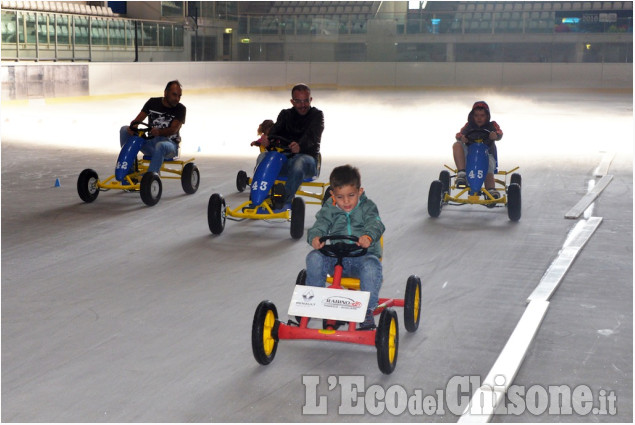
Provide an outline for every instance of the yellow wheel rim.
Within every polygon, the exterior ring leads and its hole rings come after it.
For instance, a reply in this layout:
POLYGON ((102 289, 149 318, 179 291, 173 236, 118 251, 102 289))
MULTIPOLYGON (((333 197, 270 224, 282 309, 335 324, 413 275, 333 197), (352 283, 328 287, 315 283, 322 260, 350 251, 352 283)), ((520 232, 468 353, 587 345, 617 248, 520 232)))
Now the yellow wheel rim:
POLYGON ((418 285, 415 292, 414 313, 414 319, 415 323, 417 322, 419 318, 420 308, 420 290, 418 285))
POLYGON ((396 338, 397 332, 396 321, 392 318, 391 318, 389 330, 388 347, 388 352, 389 360, 391 364, 394 362, 396 354, 397 347, 396 346, 396 338))
POLYGON ((272 336, 272 330, 275 324, 275 318, 274 314, 272 310, 268 310, 264 320, 263 333, 263 348, 266 355, 269 356, 273 351, 275 345, 275 341, 272 336))

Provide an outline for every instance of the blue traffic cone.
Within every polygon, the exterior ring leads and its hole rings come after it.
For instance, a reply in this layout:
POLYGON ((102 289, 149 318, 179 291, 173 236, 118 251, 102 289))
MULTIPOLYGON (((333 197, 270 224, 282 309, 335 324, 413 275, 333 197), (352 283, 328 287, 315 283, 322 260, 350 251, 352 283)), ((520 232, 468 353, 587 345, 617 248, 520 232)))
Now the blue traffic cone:
POLYGON ((57 177, 55 183, 54 187, 61 187, 60 179, 58 178, 57 177))

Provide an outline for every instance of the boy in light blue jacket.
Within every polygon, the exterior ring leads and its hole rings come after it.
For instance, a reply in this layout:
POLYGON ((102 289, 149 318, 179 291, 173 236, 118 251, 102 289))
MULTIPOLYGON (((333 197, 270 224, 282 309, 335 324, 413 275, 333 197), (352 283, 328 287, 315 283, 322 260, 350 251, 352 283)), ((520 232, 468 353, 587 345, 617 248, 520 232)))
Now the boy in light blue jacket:
POLYGON ((330 176, 331 196, 317 214, 315 223, 307 233, 307 241, 315 249, 306 256, 306 286, 325 286, 327 274, 332 274, 337 258, 327 257, 318 250, 325 245, 319 238, 329 235, 350 235, 358 237, 357 245, 368 250, 363 257, 344 257, 343 262, 343 272, 344 276, 360 278, 360 289, 371 293, 365 321, 358 326, 358 330, 369 330, 375 328, 373 312, 378 303, 378 295, 383 279, 381 262, 382 250, 380 239, 385 229, 374 202, 367 198, 361 185, 361 177, 358 169, 350 165, 335 167, 330 176))

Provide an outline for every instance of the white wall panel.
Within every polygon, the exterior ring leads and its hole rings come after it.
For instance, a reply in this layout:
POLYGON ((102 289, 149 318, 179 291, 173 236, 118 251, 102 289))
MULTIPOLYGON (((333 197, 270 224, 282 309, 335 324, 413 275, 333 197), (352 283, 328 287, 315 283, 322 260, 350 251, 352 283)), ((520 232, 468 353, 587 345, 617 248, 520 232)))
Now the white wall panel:
POLYGON ((455 68, 461 64, 451 63, 441 63, 418 62, 414 63, 397 63, 395 70, 396 75, 395 84, 398 87, 418 87, 441 86, 446 87, 455 85, 455 68))
MULTIPOLYGON (((605 88, 633 89, 633 64, 566 63, 449 63, 321 62, 148 62, 141 63, 127 62, 123 63, 89 63, 88 90, 91 95, 111 95, 135 93, 160 93, 168 80, 179 79, 186 89, 242 88, 274 88, 291 87, 294 83, 302 82, 319 87, 345 88, 349 87, 384 88, 415 87, 482 87, 605 88)), ((72 96, 76 91, 69 86, 69 93, 54 93, 55 97, 72 96)), ((2 64, 2 68, 34 66, 22 64, 2 64)), ((51 63, 37 65, 51 67, 68 65, 51 63)), ((12 83, 3 77, 3 85, 12 83)))
POLYGON ((506 87, 510 87, 547 86, 551 84, 551 66, 545 66, 545 64, 537 63, 505 63, 503 66, 502 85, 506 87))

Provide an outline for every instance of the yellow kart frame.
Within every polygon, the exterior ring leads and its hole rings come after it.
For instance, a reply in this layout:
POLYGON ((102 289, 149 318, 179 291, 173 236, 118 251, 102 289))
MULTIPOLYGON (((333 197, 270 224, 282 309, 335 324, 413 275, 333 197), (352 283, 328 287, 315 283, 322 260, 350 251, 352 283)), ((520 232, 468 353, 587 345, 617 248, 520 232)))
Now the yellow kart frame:
MULTIPOLYGON (((253 205, 251 197, 234 208, 227 207, 225 200, 221 194, 215 193, 210 197, 208 205, 208 223, 211 234, 220 235, 224 230, 226 219, 241 221, 246 219, 257 220, 272 220, 279 219, 291 222, 291 237, 296 240, 302 237, 304 230, 305 204, 321 205, 323 200, 327 194, 328 183, 323 183, 312 180, 302 182, 296 193, 296 197, 292 200, 291 208, 280 211, 274 211, 273 200, 284 195, 279 192, 279 187, 286 184, 285 180, 275 179, 271 185, 270 195, 258 205, 253 205), (308 198, 307 202, 302 198, 308 198)), ((245 171, 240 170, 235 181, 238 192, 243 192, 247 187, 251 187, 253 180, 245 171)), ((321 167, 321 156, 318 156, 317 173, 314 179, 319 176, 321 167)), ((265 150, 261 146, 261 152, 265 150)))
MULTIPOLYGON (((125 178, 125 183, 116 180, 114 174, 102 181, 96 183, 96 188, 106 190, 115 189, 131 191, 139 191, 142 177, 147 172, 150 163, 149 159, 143 158, 136 163, 135 171, 129 174, 125 178)), ((194 162, 195 158, 191 158, 186 160, 172 159, 164 161, 160 170, 162 179, 176 179, 181 180, 183 175, 183 171, 186 165, 194 162)))
MULTIPOLYGON (((489 206, 493 206, 497 204, 507 205, 507 190, 508 186, 507 181, 507 175, 514 175, 512 174, 520 168, 518 166, 509 171, 498 171, 495 173, 495 190, 499 191, 501 194, 500 198, 494 198, 490 192, 483 187, 481 190, 482 194, 486 197, 485 199, 480 195, 469 195, 470 190, 469 186, 457 188, 454 183, 448 187, 452 190, 460 190, 457 194, 451 196, 450 191, 444 193, 442 202, 448 204, 452 202, 459 204, 477 204, 489 206), (497 175, 504 176, 504 181, 496 177, 497 175)), ((449 166, 444 164, 445 167, 456 175, 458 170, 449 166)))
POLYGON ((194 194, 198 189, 200 178, 200 174, 192 158, 185 160, 181 160, 177 157, 164 161, 160 170, 161 174, 148 172, 150 161, 150 158, 135 159, 134 170, 121 181, 117 180, 114 174, 100 182, 96 172, 91 169, 86 169, 81 172, 77 184, 78 194, 83 201, 89 203, 96 199, 100 191, 107 191, 112 189, 133 192, 140 192, 142 201, 148 206, 152 206, 158 203, 161 197, 162 191, 161 179, 180 179, 183 190, 188 194, 194 194))
POLYGON ((441 171, 438 180, 434 180, 431 184, 428 199, 428 212, 431 217, 435 218, 439 216, 443 205, 463 205, 470 204, 483 205, 489 208, 500 207, 507 207, 509 219, 513 221, 519 221, 521 214, 521 175, 515 172, 521 167, 516 167, 508 171, 495 171, 495 190, 499 192, 500 198, 495 198, 488 190, 483 187, 475 194, 470 194, 470 186, 456 187, 456 175, 458 170, 447 165, 443 165, 448 169, 441 171), (504 179, 496 178, 503 175, 504 179), (508 174, 510 176, 508 185, 508 174))

